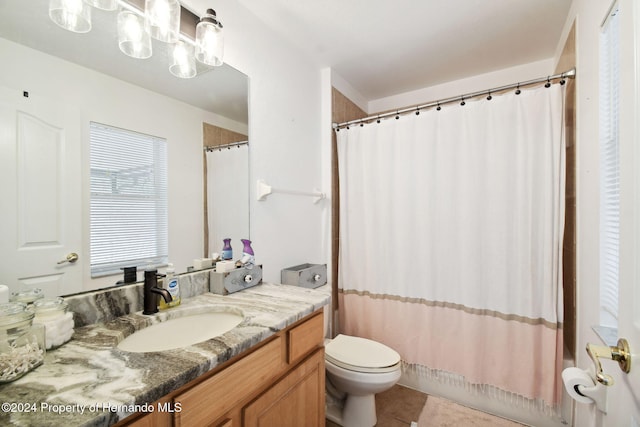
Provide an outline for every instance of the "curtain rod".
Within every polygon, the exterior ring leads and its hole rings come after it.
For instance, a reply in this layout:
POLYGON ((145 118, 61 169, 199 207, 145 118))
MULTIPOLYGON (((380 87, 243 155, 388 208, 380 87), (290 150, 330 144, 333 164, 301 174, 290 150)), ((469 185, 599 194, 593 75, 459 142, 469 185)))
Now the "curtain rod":
POLYGON ((437 101, 393 111, 370 116, 363 118, 340 123, 333 123, 333 127, 336 131, 347 126, 355 124, 363 124, 375 120, 407 113, 414 112, 430 107, 439 106, 449 103, 459 101, 464 105, 464 100, 486 95, 491 96, 491 93, 499 92, 510 89, 523 87, 545 82, 549 83, 553 80, 562 79, 560 83, 564 85, 564 79, 569 78, 573 79, 576 75, 576 69, 574 68, 565 72, 545 77, 517 83, 466 94, 437 101))
POLYGON ((208 152, 218 150, 225 148, 238 147, 244 145, 248 145, 249 141, 245 140, 246 141, 242 141, 224 144, 212 146, 208 146, 204 147, 204 150, 208 152))

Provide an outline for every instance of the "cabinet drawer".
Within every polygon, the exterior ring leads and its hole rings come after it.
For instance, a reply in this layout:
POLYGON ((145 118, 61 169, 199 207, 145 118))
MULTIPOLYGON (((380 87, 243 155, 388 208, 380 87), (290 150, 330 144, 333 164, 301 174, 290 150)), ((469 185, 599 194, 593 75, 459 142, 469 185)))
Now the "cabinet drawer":
POLYGON ((174 414, 175 426, 197 426, 208 425, 223 414, 229 411, 233 406, 256 390, 270 382, 286 368, 282 355, 283 338, 279 336, 262 347, 221 371, 217 374, 174 398, 174 403, 181 403, 181 412, 174 414))
POLYGON ((289 330, 287 334, 288 344, 287 362, 292 363, 298 360, 310 352, 317 347, 322 346, 323 340, 323 334, 324 324, 322 311, 305 322, 289 330))

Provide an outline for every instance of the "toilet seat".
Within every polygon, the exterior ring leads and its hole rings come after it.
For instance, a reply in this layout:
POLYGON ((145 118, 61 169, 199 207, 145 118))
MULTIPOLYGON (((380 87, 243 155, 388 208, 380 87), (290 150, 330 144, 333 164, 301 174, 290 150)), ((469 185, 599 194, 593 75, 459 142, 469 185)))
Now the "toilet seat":
POLYGON ((368 339, 340 334, 325 345, 325 357, 326 361, 344 369, 358 372, 371 373, 382 373, 395 371, 399 368, 400 356, 397 352, 383 344, 368 339))

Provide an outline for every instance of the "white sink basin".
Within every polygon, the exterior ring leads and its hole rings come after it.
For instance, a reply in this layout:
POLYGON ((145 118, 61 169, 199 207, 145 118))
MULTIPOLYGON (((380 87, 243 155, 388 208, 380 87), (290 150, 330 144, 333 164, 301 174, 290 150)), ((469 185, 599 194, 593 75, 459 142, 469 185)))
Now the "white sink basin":
POLYGON ((158 323, 137 331, 120 342, 117 347, 121 350, 132 352, 154 352, 180 348, 199 343, 223 334, 238 325, 243 319, 243 315, 233 312, 204 312, 206 313, 191 314, 158 323))

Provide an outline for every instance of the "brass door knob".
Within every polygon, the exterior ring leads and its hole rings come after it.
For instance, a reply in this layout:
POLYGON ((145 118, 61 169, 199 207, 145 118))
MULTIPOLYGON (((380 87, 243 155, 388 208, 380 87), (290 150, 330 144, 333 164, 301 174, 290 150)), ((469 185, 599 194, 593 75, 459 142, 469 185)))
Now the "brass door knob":
POLYGON ((67 262, 71 263, 75 263, 78 259, 79 258, 77 253, 72 252, 67 255, 66 258, 56 263, 59 264, 63 264, 67 262))
POLYGON ((603 358, 609 359, 617 361, 622 371, 626 373, 630 373, 631 363, 631 355, 628 343, 626 339, 620 338, 617 343, 617 346, 599 346, 588 343, 586 347, 586 351, 593 361, 596 369, 596 380, 606 386, 613 385, 613 378, 609 375, 604 373, 600 359, 603 358))

